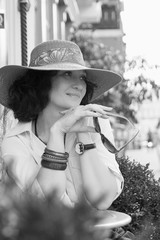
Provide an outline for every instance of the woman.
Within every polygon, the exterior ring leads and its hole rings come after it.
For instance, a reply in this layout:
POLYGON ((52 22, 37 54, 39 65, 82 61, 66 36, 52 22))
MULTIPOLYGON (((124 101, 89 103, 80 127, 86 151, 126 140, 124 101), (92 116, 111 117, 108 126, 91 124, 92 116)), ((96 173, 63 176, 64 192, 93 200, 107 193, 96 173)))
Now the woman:
POLYGON ((113 72, 105 70, 86 68, 80 49, 75 43, 68 41, 54 40, 46 42, 40 44, 33 49, 29 67, 17 66, 6 66, 0 69, 0 103, 13 110, 16 119, 18 119, 18 124, 7 133, 2 143, 2 156, 4 160, 8 176, 13 179, 22 191, 29 190, 34 194, 44 198, 55 190, 58 196, 65 204, 73 206, 82 196, 85 196, 86 201, 98 209, 102 210, 107 209, 122 191, 123 179, 114 155, 108 152, 101 141, 99 134, 94 131, 93 118, 98 116, 102 130, 107 137, 113 140, 110 126, 107 118, 107 112, 111 111, 111 108, 95 104, 91 104, 90 102, 121 81, 121 77, 113 72))

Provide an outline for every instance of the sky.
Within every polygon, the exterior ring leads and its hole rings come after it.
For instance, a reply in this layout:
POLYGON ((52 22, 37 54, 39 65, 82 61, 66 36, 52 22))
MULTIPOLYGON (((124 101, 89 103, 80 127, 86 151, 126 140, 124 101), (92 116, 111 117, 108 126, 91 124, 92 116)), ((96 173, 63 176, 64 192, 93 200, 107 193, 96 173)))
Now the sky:
POLYGON ((124 38, 124 42, 126 42, 126 54, 129 59, 135 56, 142 56, 151 64, 160 66, 160 0, 121 0, 124 4, 124 10, 122 13, 122 17, 123 29, 125 34, 124 38))

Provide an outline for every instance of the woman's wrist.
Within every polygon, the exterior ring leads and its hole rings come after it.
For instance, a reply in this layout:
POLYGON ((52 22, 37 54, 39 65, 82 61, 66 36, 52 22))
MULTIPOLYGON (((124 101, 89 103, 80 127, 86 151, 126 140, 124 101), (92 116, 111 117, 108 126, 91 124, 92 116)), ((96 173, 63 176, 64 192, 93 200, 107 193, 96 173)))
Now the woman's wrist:
POLYGON ((47 144, 47 148, 52 150, 60 152, 64 152, 64 147, 65 133, 62 132, 60 128, 56 125, 52 126, 50 129, 50 133, 49 140, 47 144))
POLYGON ((63 136, 65 135, 65 132, 62 131, 62 129, 58 123, 55 123, 50 129, 50 134, 55 134, 63 136))

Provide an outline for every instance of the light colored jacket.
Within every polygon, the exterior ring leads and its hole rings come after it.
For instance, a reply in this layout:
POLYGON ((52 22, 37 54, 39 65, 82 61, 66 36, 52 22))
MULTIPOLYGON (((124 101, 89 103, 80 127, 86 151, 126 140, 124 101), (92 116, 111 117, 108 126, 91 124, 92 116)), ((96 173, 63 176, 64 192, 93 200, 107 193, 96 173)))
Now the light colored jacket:
MULTIPOLYGON (((4 160, 7 169, 8 164, 5 157, 9 156, 14 157, 12 164, 12 168, 13 170, 10 174, 10 176, 16 183, 22 191, 28 190, 40 197, 44 197, 42 190, 36 179, 38 173, 41 167, 41 157, 45 149, 46 145, 38 139, 32 131, 32 122, 24 123, 19 122, 16 126, 7 133, 2 143, 2 157, 4 160)), ((62 197, 62 201, 67 204, 73 204, 77 202, 80 196, 81 191, 82 187, 82 180, 80 166, 80 157, 75 151, 75 146, 77 139, 76 133, 67 133, 66 138, 65 151, 69 153, 68 165, 66 170, 66 177, 67 181, 66 188, 66 193, 62 197)), ((97 150, 99 155, 102 160, 102 164, 104 164, 104 167, 108 167, 113 173, 116 179, 118 190, 116 197, 118 197, 122 190, 124 181, 118 165, 115 159, 115 156, 108 151, 104 146, 98 133, 90 133, 93 141, 96 145, 97 150)), ((113 141, 113 137, 111 128, 108 120, 100 119, 99 120, 102 131, 106 137, 113 141)), ((88 123, 91 125, 93 123, 88 123)))

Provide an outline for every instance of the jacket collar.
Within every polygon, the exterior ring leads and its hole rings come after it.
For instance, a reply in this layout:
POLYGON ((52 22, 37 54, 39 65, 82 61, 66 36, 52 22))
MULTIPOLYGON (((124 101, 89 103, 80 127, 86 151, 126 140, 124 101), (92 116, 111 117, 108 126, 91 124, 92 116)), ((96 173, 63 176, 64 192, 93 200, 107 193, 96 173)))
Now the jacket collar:
POLYGON ((23 122, 18 122, 15 126, 14 128, 10 129, 9 130, 8 132, 7 130, 6 137, 9 137, 21 134, 22 133, 27 132, 27 131, 31 133, 32 131, 32 122, 22 123, 23 122))

